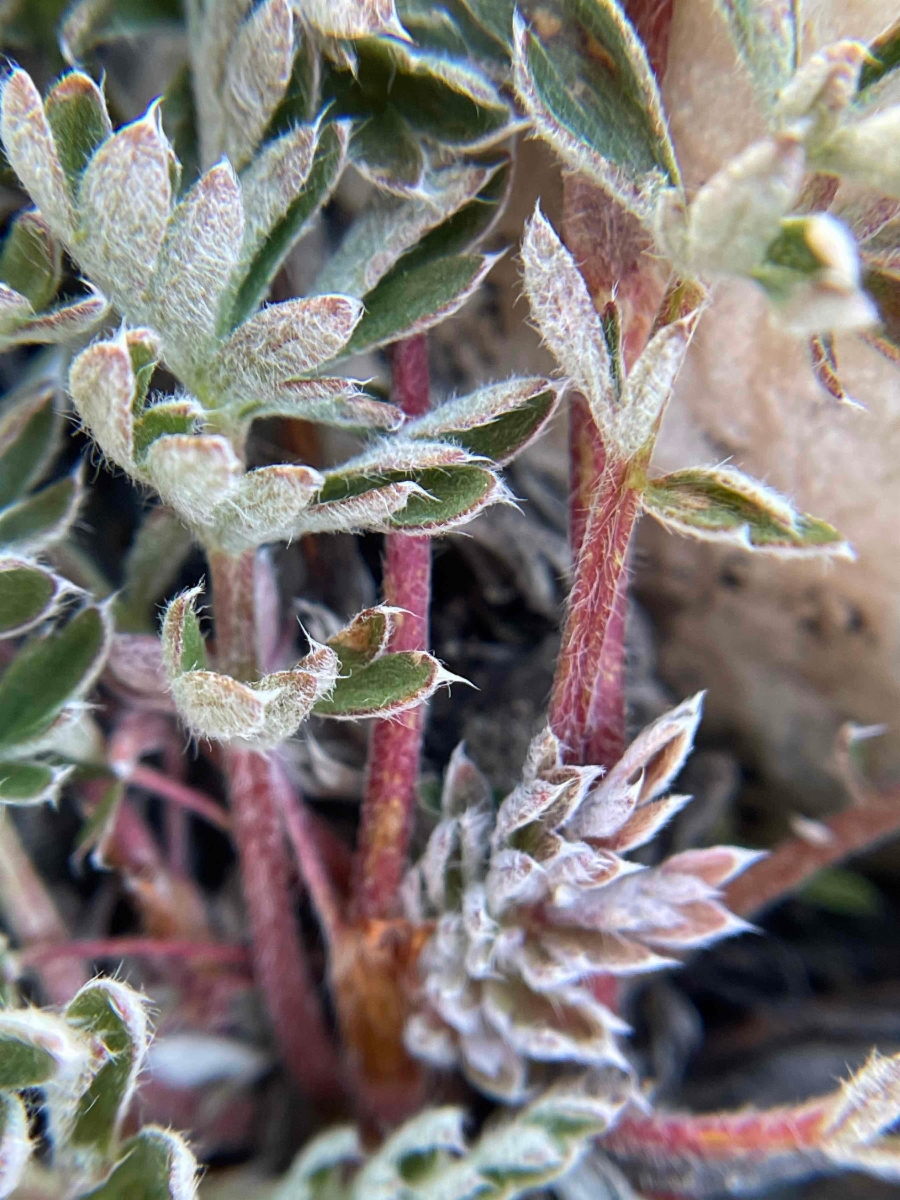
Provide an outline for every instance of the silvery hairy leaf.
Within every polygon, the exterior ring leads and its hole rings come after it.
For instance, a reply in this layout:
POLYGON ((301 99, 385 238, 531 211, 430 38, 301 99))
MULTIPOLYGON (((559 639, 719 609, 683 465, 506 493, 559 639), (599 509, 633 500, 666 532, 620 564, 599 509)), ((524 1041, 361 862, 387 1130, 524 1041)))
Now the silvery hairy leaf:
POLYGON ((394 0, 294 0, 294 11, 324 36, 342 39, 350 39, 386 35, 403 38, 407 37, 396 11, 394 0))
POLYGON ((769 108, 773 106, 780 91, 790 79, 798 64, 800 35, 797 9, 787 0, 717 0, 717 7, 723 16, 741 60, 748 71, 759 96, 765 106, 769 108))
POLYGON ((246 683, 208 669, 195 606, 200 588, 177 596, 167 607, 162 630, 163 660, 169 683, 182 719, 195 736, 213 740, 241 742, 262 749, 277 745, 293 734, 318 701, 333 688, 339 669, 339 659, 329 647, 314 645, 310 653, 290 670, 269 674, 252 683, 246 683))
POLYGON ((222 82, 221 101, 222 148, 237 171, 243 168, 251 157, 288 85, 293 57, 293 24, 289 0, 264 0, 252 7, 237 29, 227 52, 222 82))
POLYGON ((651 214, 654 197, 663 186, 679 184, 679 174, 655 78, 638 35, 615 0, 606 0, 590 5, 560 0, 551 6, 516 14, 514 21, 514 82, 520 99, 539 134, 550 142, 570 168, 586 174, 627 208, 645 220, 651 214), (542 36, 542 30, 554 30, 549 36, 542 36))
POLYGON ((721 467, 713 469, 691 468, 651 481, 643 496, 644 508, 669 528, 689 536, 734 543, 748 549, 784 555, 807 555, 853 557, 848 544, 836 530, 825 522, 797 511, 784 496, 732 467, 721 467))

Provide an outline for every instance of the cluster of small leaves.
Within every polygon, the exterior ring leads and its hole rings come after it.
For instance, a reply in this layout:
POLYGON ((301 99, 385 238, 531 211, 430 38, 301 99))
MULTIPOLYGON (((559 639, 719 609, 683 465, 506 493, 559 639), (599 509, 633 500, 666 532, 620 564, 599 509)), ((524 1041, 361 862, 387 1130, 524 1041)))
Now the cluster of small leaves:
POLYGON ((538 328, 567 376, 587 400, 610 460, 631 465, 629 485, 640 491, 644 509, 670 529, 689 536, 738 544, 744 548, 782 555, 848 556, 852 553, 841 535, 824 521, 797 511, 783 496, 733 467, 693 468, 650 480, 645 474, 660 421, 686 353, 699 314, 698 309, 660 328, 627 375, 621 357, 618 309, 613 301, 598 315, 576 263, 538 209, 527 228, 522 251, 525 287, 538 328))
MULTIPOLYGON (((452 401, 328 472, 289 464, 246 470, 241 456, 248 427, 258 417, 280 415, 363 429, 398 429, 404 418, 398 409, 369 395, 354 381, 321 372, 333 358, 420 331, 464 302, 490 262, 476 255, 475 269, 439 295, 429 271, 442 254, 422 251, 430 235, 471 206, 493 208, 477 197, 498 177, 499 164, 455 166, 431 173, 427 195, 405 200, 375 196, 308 297, 258 308, 275 271, 332 189, 343 162, 347 131, 344 125, 295 124, 257 144, 267 123, 246 117, 247 151, 229 148, 243 168, 239 178, 227 160, 212 167, 178 199, 179 164, 162 130, 157 108, 113 134, 102 93, 87 75, 73 71, 54 86, 43 102, 26 73, 14 70, 4 85, 0 118, 7 155, 61 242, 127 319, 116 337, 94 342, 73 361, 68 384, 79 415, 108 461, 155 490, 210 551, 231 555, 310 532, 363 529, 437 533, 454 527, 507 495, 495 469, 536 436, 557 407, 559 388, 542 379, 513 379, 452 401), (186 388, 173 396, 150 393, 153 371, 160 359, 186 388)), ((173 688, 191 728, 202 737, 236 736, 240 728, 256 744, 271 744, 296 728, 295 718, 327 695, 330 716, 375 712, 377 691, 344 702, 335 653, 316 650, 323 662, 246 686, 182 658, 178 618, 171 609, 166 664, 173 688), (203 688, 220 716, 211 718, 203 688)), ((379 666, 384 714, 401 710, 413 695, 420 700, 448 678, 428 656, 399 678, 388 679, 389 659, 379 666)), ((257 8, 238 25, 230 54, 251 54, 265 9, 257 8)), ((224 74, 221 87, 234 87, 247 62, 224 74)), ((270 110, 279 101, 274 90, 265 102, 270 110)))
MULTIPOLYGON (((460 13, 421 2, 401 3, 399 15, 391 0, 346 0, 335 4, 312 0, 299 0, 295 7, 312 40, 321 49, 321 74, 317 82, 318 102, 337 118, 351 122, 350 156, 361 173, 381 187, 403 197, 428 196, 430 174, 434 168, 454 161, 506 162, 498 148, 521 123, 490 73, 482 70, 459 24, 460 13)), ((457 225, 456 237, 465 236, 462 225, 478 219, 473 209, 457 225)))
POLYGON ((880 98, 878 86, 895 65, 889 48, 897 39, 896 27, 875 41, 872 49, 857 41, 844 41, 824 48, 797 70, 784 71, 796 50, 794 19, 787 6, 766 6, 764 22, 755 5, 722 4, 739 49, 760 91, 769 96, 770 135, 729 163, 699 190, 689 206, 675 191, 665 195, 656 215, 659 242, 681 268, 708 274, 743 274, 756 280, 774 301, 782 327, 801 336, 816 336, 827 330, 864 330, 884 319, 883 307, 864 279, 852 223, 837 220, 816 197, 816 190, 832 193, 841 179, 871 188, 883 198, 900 198, 900 179, 893 150, 900 130, 900 105, 869 112, 880 98))
POLYGON ((562 1178, 581 1157, 592 1139, 607 1129, 626 1101, 627 1093, 603 1077, 603 1072, 587 1073, 554 1086, 517 1114, 489 1124, 470 1147, 464 1136, 465 1114, 458 1108, 429 1109, 410 1120, 367 1157, 354 1128, 338 1128, 318 1137, 304 1150, 275 1194, 275 1200, 420 1200, 512 1200, 562 1178))
POLYGON ((28 76, 18 70, 5 82, 2 111, 4 143, 10 160, 77 260, 99 282, 131 325, 113 340, 94 343, 73 363, 69 385, 81 417, 109 460, 155 488, 208 545, 233 551, 313 530, 384 526, 416 496, 424 512, 417 528, 452 525, 501 495, 494 472, 457 447, 400 439, 325 477, 306 467, 279 466, 246 473, 238 456, 247 425, 258 416, 280 414, 357 427, 395 427, 400 419, 396 408, 362 396, 353 381, 322 376, 318 368, 342 349, 361 324, 362 306, 354 297, 329 293, 272 305, 236 321, 233 308, 260 251, 310 177, 319 127, 299 126, 265 146, 239 182, 228 162, 212 167, 172 209, 178 165, 160 127, 156 109, 112 135, 101 92, 86 75, 72 73, 55 86, 43 105, 28 76), (159 353, 189 393, 147 399, 150 381, 159 353), (67 175, 65 167, 77 152, 80 156, 67 175))
POLYGON ((9 1197, 20 1184, 27 1187, 29 1161, 35 1148, 30 1133, 34 1108, 40 1109, 51 1166, 61 1200, 188 1200, 196 1196, 197 1165, 188 1147, 175 1133, 149 1125, 123 1143, 119 1131, 132 1099, 137 1078, 145 1062, 150 1037, 145 999, 121 982, 99 978, 83 986, 60 1015, 31 1008, 6 1008, 0 1014, 0 1196, 9 1197))
POLYGON ((719 888, 758 856, 729 846, 681 853, 651 870, 622 856, 645 843, 690 799, 667 791, 689 752, 700 713, 700 697, 693 698, 644 729, 605 778, 598 767, 563 766, 559 742, 548 729, 532 741, 520 783, 494 813, 487 782, 458 748, 445 778, 441 819, 403 889, 408 918, 437 923, 420 959, 422 979, 418 1008, 406 1027, 406 1043, 412 1053, 440 1067, 459 1066, 478 1088, 507 1103, 521 1101, 554 1063, 606 1068, 626 1079, 629 1068, 617 1040, 628 1027, 593 994, 592 981, 599 975, 626 976, 671 967, 673 955, 748 928, 718 900, 719 888))
POLYGON ((207 654, 194 605, 200 588, 180 595, 167 606, 162 633, 163 663, 176 704, 189 729, 198 737, 226 741, 239 741, 265 750, 287 739, 311 713, 331 718, 349 720, 375 716, 392 717, 427 700, 437 688, 455 679, 431 654, 418 651, 386 653, 397 613, 385 605, 364 611, 325 644, 312 643, 312 650, 291 669, 273 672, 254 682, 243 682, 207 668, 207 654))
POLYGON ((0 412, 0 638, 13 642, 0 679, 0 804, 32 804, 56 798, 82 740, 83 698, 102 668, 112 632, 108 610, 93 603, 79 588, 40 560, 40 555, 65 536, 76 516, 81 497, 80 471, 35 490, 54 457, 60 418, 58 390, 52 383, 37 383, 9 396, 0 412))

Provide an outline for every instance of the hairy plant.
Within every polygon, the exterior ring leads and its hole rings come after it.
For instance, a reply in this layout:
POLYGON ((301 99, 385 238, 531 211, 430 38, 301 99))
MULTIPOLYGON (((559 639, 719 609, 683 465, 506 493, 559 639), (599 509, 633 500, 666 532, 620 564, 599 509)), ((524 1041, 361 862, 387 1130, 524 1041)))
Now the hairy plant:
POLYGON ((0 1157, 0 1196, 11 1196, 20 1184, 32 1195, 101 1200, 189 1200, 197 1195, 197 1165, 186 1143, 175 1133, 150 1125, 123 1140, 121 1127, 146 1058, 150 1038, 146 999, 121 982, 100 978, 84 985, 59 1015, 29 1007, 6 1007, 0 1014, 3 1114, 0 1157), (36 1109, 41 1113, 50 1166, 31 1169, 30 1162, 35 1149, 29 1129, 36 1109))
MULTIPOLYGON (((845 402, 832 334, 856 331, 886 356, 897 358, 898 107, 890 105, 899 37, 896 25, 869 45, 846 40, 802 56, 797 12, 772 0, 718 6, 766 115, 767 132, 689 196, 660 95, 671 9, 605 0, 452 0, 440 7, 413 0, 186 0, 184 16, 163 1, 82 0, 66 9, 58 45, 72 67, 42 93, 29 72, 11 66, 0 91, 0 136, 9 165, 34 206, 13 217, 0 256, 0 349, 52 343, 0 413, 0 633, 8 647, 0 680, 0 803, 31 806, 72 790, 86 819, 76 852, 120 874, 148 937, 124 941, 157 957, 243 964, 242 949, 218 942, 173 812, 191 811, 232 836, 239 862, 252 968, 284 1064, 325 1119, 351 1108, 362 1121, 314 1139, 272 1194, 283 1200, 319 1197, 511 1197, 594 1168, 667 1196, 701 1197, 848 1166, 896 1179, 897 1060, 875 1057, 839 1094, 789 1109, 698 1117, 652 1109, 627 1053, 619 981, 676 966, 687 952, 749 929, 743 916, 784 889, 756 852, 723 845, 679 852, 650 867, 631 859, 689 800, 671 792, 700 722, 701 696, 682 702, 625 744, 624 640, 629 544, 642 511, 676 533, 779 556, 853 557, 840 532, 729 464, 656 473, 653 446, 697 325, 723 276, 741 276, 766 292, 775 322, 809 342, 813 371, 833 398, 845 402), (440 817, 417 864, 409 866, 426 701, 457 678, 430 653, 431 541, 512 498, 499 472, 546 427, 569 395, 572 582, 545 729, 532 740, 519 783, 501 803, 460 746, 445 773, 440 817), (473 297, 499 256, 482 249, 512 191, 516 134, 544 138, 566 169, 561 236, 538 205, 523 231, 520 274, 533 321, 559 367, 558 378, 510 377, 432 406, 427 334, 473 297), (265 546, 349 531, 384 535, 383 598, 345 623, 321 614, 299 657, 265 546), (80 468, 43 486, 58 452, 63 379, 76 416, 102 460, 154 503, 133 541, 117 596, 68 539, 84 493, 80 468), (309 719, 373 720, 355 857, 296 792, 286 746, 309 719), (124 123, 102 85, 100 45, 164 25, 181 28, 187 56, 161 101, 124 123), (476 1091, 518 1110, 490 1120, 467 1149, 460 1108, 417 1111, 436 1077, 423 1068, 458 1069, 476 1091), (254 423, 271 417, 344 431, 343 440, 275 464, 254 466, 254 423), (358 213, 322 263, 307 239, 349 169, 369 187, 358 213), (182 729, 224 774, 230 810, 184 782, 182 729), (327 1006, 295 911, 294 874, 306 888, 326 946, 327 1006), (167 857, 126 791, 137 785, 167 800, 167 857), (204 553, 209 582, 172 594, 192 543, 204 553), (390 365, 390 394, 363 375, 383 350, 390 365), (108 700, 100 726, 87 707, 101 670, 108 700)), ((29 1157, 27 1089, 39 1088, 52 1169, 70 1196, 194 1195, 195 1163, 178 1137, 150 1127, 122 1144, 118 1135, 147 1046, 144 1002, 118 981, 85 982, 87 961, 124 948, 116 938, 74 942, 9 822, 0 825, 0 905, 60 1014, 11 1008, 0 1011, 3 1186, 10 1195, 29 1157)), ((847 825, 848 850, 898 826, 883 803, 847 825)), ((820 862, 788 848, 772 857, 791 887, 820 862)), ((2 18, 27 41, 23 12, 12 4, 2 18)))

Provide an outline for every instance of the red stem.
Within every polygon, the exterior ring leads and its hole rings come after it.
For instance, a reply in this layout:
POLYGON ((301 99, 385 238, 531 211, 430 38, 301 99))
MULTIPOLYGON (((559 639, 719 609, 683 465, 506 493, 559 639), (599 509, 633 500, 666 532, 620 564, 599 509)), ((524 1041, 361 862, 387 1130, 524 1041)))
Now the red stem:
MULTIPOLYGON (((623 753, 625 739, 625 630, 627 602, 624 568, 625 553, 638 509, 638 494, 625 485, 625 467, 609 461, 585 398, 575 393, 570 404, 570 540, 576 572, 551 708, 551 725, 566 746, 569 762, 612 766, 623 753), (590 541, 585 540, 590 522, 590 541)), ((666 289, 668 269, 655 253, 651 236, 619 203, 583 177, 569 175, 564 182, 563 232, 566 243, 576 260, 599 310, 615 296, 620 312, 624 365, 629 371, 645 347, 666 289)), ((629 11, 639 28, 650 37, 655 65, 660 71, 665 61, 671 12, 666 0, 637 0, 629 11)))
POLYGON ((310 812, 287 778, 276 760, 271 764, 273 778, 277 785, 274 792, 289 841, 314 907, 330 946, 343 926, 341 905, 320 850, 318 835, 310 812))
MULTIPOLYGON (((414 809, 426 709, 421 705, 394 719, 375 721, 369 746, 366 785, 355 866, 352 911, 356 918, 384 919, 395 915, 398 891, 405 870, 414 809)), ((391 651, 422 650, 427 648, 431 582, 431 546, 429 538, 392 534, 385 537, 384 602, 404 610, 398 618, 390 647, 391 651)), ((393 398, 408 416, 422 416, 429 408, 429 376, 427 339, 422 334, 395 345, 392 356, 393 398)))
MULTIPOLYGON (((288 1069, 307 1094, 319 1100, 334 1100, 340 1092, 339 1064, 310 972, 294 914, 290 860, 283 836, 278 791, 280 781, 274 764, 264 754, 248 749, 227 746, 223 759, 228 780, 241 879, 250 929, 254 975, 272 1021, 274 1032, 288 1069)), ((213 586, 213 607, 218 668, 242 679, 253 678, 256 673, 254 552, 248 552, 236 558, 216 553, 209 555, 213 586)))
POLYGON ((229 832, 231 828, 231 821, 228 813, 215 801, 204 793, 185 784, 151 767, 136 764, 130 771, 127 777, 128 786, 135 786, 170 800, 181 808, 194 813, 225 832, 229 832))
POLYGON ((290 864, 284 840, 272 762, 256 751, 227 747, 224 755, 234 811, 234 826, 244 898, 247 908, 254 975, 269 1013, 286 1066, 307 1094, 318 1100, 336 1098, 340 1090, 340 1068, 299 935, 290 886, 290 864))
POLYGON ((900 790, 889 794, 872 797, 859 806, 851 807, 821 822, 832 838, 824 844, 815 844, 800 837, 788 838, 768 856, 754 864, 726 889, 724 899, 729 909, 739 915, 749 916, 782 899, 820 870, 900 833, 900 790))
POLYGON ((772 1156, 798 1149, 814 1147, 821 1138, 822 1128, 834 1103, 830 1096, 797 1106, 787 1106, 761 1111, 742 1111, 709 1114, 675 1113, 627 1114, 620 1119, 611 1132, 601 1139, 603 1145, 618 1155, 638 1159, 691 1157, 708 1161, 712 1159, 727 1160, 747 1155, 772 1156))
POLYGON ((640 494, 630 483, 630 465, 610 461, 600 479, 576 564, 550 706, 550 725, 563 744, 566 761, 577 764, 596 763, 609 767, 615 760, 589 756, 598 749, 604 756, 613 752, 623 741, 622 656, 624 622, 622 610, 614 620, 620 589, 630 537, 639 512, 640 494), (618 642, 604 647, 610 626, 618 642))

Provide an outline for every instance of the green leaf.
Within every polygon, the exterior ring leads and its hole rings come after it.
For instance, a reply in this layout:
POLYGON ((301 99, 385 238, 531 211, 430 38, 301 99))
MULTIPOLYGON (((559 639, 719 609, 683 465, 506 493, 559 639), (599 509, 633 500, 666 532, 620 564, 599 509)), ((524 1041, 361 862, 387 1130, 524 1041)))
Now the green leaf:
POLYGON ((241 268, 243 275, 239 282, 235 281, 236 293, 223 324, 223 332, 230 332, 242 323, 258 306, 264 298, 271 282, 287 255, 306 230, 310 222, 333 191, 344 164, 347 136, 345 127, 336 123, 323 127, 310 172, 301 191, 250 262, 241 268))
POLYGON ((71 194, 75 199, 83 171, 98 146, 112 134, 112 127, 102 92, 88 75, 74 71, 62 78, 50 91, 45 101, 45 112, 54 137, 58 155, 69 184, 71 194))
POLYGON ((319 95, 320 57, 315 39, 308 37, 302 37, 295 52, 290 80, 284 95, 265 134, 263 145, 271 139, 286 132, 295 126, 314 120, 320 110, 319 95))
POLYGON ((196 1196, 197 1180, 197 1164, 186 1144, 174 1133, 149 1125, 123 1146, 124 1155, 103 1184, 81 1195, 80 1200, 192 1200, 196 1196))
POLYGON ((19 1089, 37 1086, 50 1080, 55 1073, 56 1065, 55 1059, 50 1052, 19 1037, 11 1036, 0 1020, 0 1087, 19 1089))
POLYGON ((0 259, 0 280, 28 299, 36 313, 45 308, 55 298, 62 276, 62 261, 61 248, 39 213, 26 211, 15 218, 4 242, 0 259))
POLYGON ((10 637, 22 632, 50 613, 60 589, 61 580, 50 571, 37 565, 14 559, 0 560, 0 637, 10 637))
POLYGON ((362 474, 333 474, 328 476, 317 502, 324 507, 330 502, 338 502, 398 483, 412 482, 420 489, 409 496, 404 507, 387 518, 387 523, 394 528, 412 533, 441 531, 463 522, 486 505, 499 498, 503 493, 495 475, 487 468, 469 464, 455 464, 442 467, 433 467, 362 474))
POLYGON ((374 38, 355 43, 357 61, 355 72, 331 70, 323 75, 322 89, 323 102, 339 117, 365 118, 394 109, 418 135, 455 146, 488 144, 505 136, 511 117, 510 110, 491 81, 466 61, 428 52, 395 40, 374 38))
POLYGON ((38 1086, 56 1078, 77 1092, 79 1072, 88 1064, 89 1048, 59 1017, 33 1009, 11 1010, 0 1011, 0 1088, 15 1090, 38 1086))
POLYGON ((403 437, 446 440, 462 447, 474 455, 481 456, 502 464, 508 461, 539 434, 557 407, 560 391, 546 380, 533 378, 512 380, 481 389, 471 395, 447 402, 422 418, 404 427, 403 437))
POLYGON ((200 177, 200 154, 191 67, 185 63, 176 73, 167 87, 162 100, 162 115, 163 127, 181 167, 180 190, 183 195, 200 177))
POLYGON ((385 652, 393 626, 393 610, 382 606, 365 610, 356 616, 349 625, 327 640, 327 644, 337 652, 343 673, 348 673, 366 665, 385 652))
POLYGON ((198 416, 198 407, 192 399, 163 401, 152 405, 144 410, 141 416, 135 423, 133 437, 134 458, 137 463, 142 462, 152 443, 161 437, 173 434, 194 434, 198 416))
POLYGON ((277 416, 358 429, 398 429, 404 422, 402 411, 395 406, 362 391, 354 381, 342 378, 291 379, 276 388, 272 388, 264 398, 248 401, 236 411, 238 421, 251 421, 256 419, 277 416))
POLYGON ((363 298, 365 313, 342 351, 342 356, 376 348, 429 329, 457 311, 475 291, 493 265, 495 259, 484 255, 468 254, 442 258, 407 267, 403 260, 363 298))
POLYGON ((488 31, 497 42, 509 48, 512 44, 512 35, 513 17, 515 10, 515 0, 461 0, 463 5, 482 28, 488 31))
POLYGON ((512 177, 511 160, 505 155, 499 162, 494 162, 495 170, 477 196, 420 240, 402 260, 406 268, 438 258, 467 252, 489 232, 503 211, 509 194, 512 177))
POLYGON ((67 768, 55 768, 43 763, 13 760, 0 762, 0 804, 19 805, 28 805, 42 803, 55 798, 59 786, 64 778, 69 773, 67 768))
POLYGON ((549 141, 572 169, 583 171, 639 216, 647 217, 652 211, 654 194, 663 186, 679 183, 679 173, 656 81, 641 43, 616 0, 555 0, 540 6, 540 19, 530 26, 518 14, 515 23, 515 80, 517 91, 539 134, 549 141), (542 37, 541 29, 554 31, 542 37))
POLYGON ((416 705, 428 697, 440 683, 449 678, 435 658, 423 652, 411 651, 385 655, 366 665, 353 669, 348 677, 339 677, 330 696, 317 702, 313 711, 319 716, 349 719, 396 714, 416 705))
POLYGON ((825 522, 798 511, 781 495, 733 468, 723 467, 714 469, 693 468, 679 471, 648 482, 642 499, 646 510, 668 527, 689 536, 735 543, 745 548, 783 554, 827 555, 853 557, 848 544, 834 528, 825 522))
POLYGON ((63 626, 40 638, 33 639, 18 653, 0 677, 0 748, 9 748, 35 739, 48 730, 67 704, 85 691, 97 676, 104 660, 111 633, 109 618, 103 610, 94 605, 83 609, 63 626))
POLYGON ((65 1020, 81 1034, 100 1040, 108 1056, 79 1102, 76 1116, 68 1139, 70 1146, 104 1157, 108 1155, 133 1092, 137 1075, 146 1057, 149 1035, 144 999, 124 984, 113 980, 96 980, 84 986, 68 1006, 65 1013, 65 1020))
POLYGON ((799 33, 797 25, 798 7, 796 0, 717 0, 717 6, 725 19, 732 39, 762 101, 767 108, 773 105, 780 91, 788 82, 799 64, 799 33))
POLYGON ((207 666, 207 659, 205 643, 201 630, 198 618, 193 604, 184 605, 181 634, 181 657, 180 668, 183 672, 197 669, 205 670, 207 666))
POLYGON ((356 125, 349 146, 349 156, 361 173, 382 187, 402 195, 418 192, 421 188, 425 172, 425 159, 420 141, 415 135, 407 122, 392 105, 356 125))
POLYGON ((39 492, 7 508, 0 513, 0 552, 33 553, 64 536, 75 518, 82 495, 80 469, 74 474, 46 487, 39 492))
POLYGON ((311 290, 318 293, 334 292, 360 297, 371 291, 380 279, 386 275, 400 258, 419 244, 423 238, 477 196, 488 181, 489 174, 501 166, 499 162, 490 167, 477 164, 458 166, 430 172, 423 181, 422 198, 402 199, 382 192, 375 194, 354 221, 338 247, 316 279, 311 290))
POLYGON ((108 830, 112 828, 122 799, 125 793, 125 782, 117 778, 105 790, 99 802, 79 830, 72 859, 79 864, 88 853, 103 842, 108 830))
POLYGON ((41 476, 54 452, 58 427, 58 413, 56 407, 56 388, 50 384, 43 384, 34 390, 28 389, 22 398, 9 397, 5 409, 0 417, 0 509, 22 496, 41 476))
POLYGON ((879 82, 900 67, 900 20, 897 20, 867 46, 869 57, 862 67, 858 82, 858 92, 861 93, 879 82))

